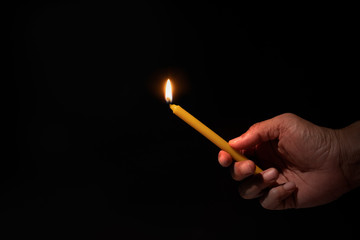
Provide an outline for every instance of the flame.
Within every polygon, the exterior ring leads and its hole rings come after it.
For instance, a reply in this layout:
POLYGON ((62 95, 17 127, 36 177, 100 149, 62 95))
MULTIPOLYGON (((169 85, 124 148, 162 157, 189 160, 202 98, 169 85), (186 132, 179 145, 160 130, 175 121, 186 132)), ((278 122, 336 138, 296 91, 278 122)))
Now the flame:
POLYGON ((172 101, 172 89, 170 79, 168 79, 166 85, 165 94, 165 98, 167 102, 167 103, 171 103, 172 101))

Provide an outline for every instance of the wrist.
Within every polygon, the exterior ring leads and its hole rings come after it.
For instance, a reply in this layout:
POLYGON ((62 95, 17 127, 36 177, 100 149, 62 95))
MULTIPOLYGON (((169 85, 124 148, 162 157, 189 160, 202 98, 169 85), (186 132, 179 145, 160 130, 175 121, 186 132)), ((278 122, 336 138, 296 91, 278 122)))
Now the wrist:
POLYGON ((345 128, 339 130, 339 135, 340 157, 340 165, 347 180, 351 189, 355 188, 360 186, 360 121, 358 121, 345 128))

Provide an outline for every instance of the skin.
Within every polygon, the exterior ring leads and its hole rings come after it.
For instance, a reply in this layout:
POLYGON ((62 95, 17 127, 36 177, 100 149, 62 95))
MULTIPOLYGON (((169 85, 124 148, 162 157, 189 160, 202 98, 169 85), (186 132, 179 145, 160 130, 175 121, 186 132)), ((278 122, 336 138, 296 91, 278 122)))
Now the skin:
POLYGON ((318 126, 293 114, 286 113, 265 121, 257 123, 250 127, 248 131, 239 137, 231 140, 229 143, 233 148, 254 161, 249 160, 233 163, 231 156, 224 151, 220 151, 218 158, 220 164, 225 167, 231 166, 231 173, 234 180, 239 181, 239 194, 246 199, 258 198, 262 206, 267 209, 278 210, 292 208, 306 208, 325 204, 335 200, 345 193, 359 186, 360 182, 360 132, 360 120, 344 129, 336 130, 318 126), (254 175, 255 167, 254 160, 264 171, 259 174, 254 175))

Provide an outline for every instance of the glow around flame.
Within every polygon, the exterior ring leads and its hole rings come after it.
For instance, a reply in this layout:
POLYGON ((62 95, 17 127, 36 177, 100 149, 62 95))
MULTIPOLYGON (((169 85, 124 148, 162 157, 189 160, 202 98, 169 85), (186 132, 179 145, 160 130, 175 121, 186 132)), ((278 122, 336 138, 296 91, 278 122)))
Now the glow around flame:
POLYGON ((166 85, 165 94, 165 98, 167 102, 167 103, 171 103, 172 101, 172 89, 170 79, 168 79, 166 85))

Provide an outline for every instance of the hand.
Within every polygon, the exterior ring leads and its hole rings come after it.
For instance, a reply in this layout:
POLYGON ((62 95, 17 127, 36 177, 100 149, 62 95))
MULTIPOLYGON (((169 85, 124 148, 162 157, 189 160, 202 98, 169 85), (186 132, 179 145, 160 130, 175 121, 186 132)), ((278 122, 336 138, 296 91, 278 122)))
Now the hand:
MULTIPOLYGON (((360 122, 355 123, 347 128, 340 130, 335 130, 317 126, 293 114, 287 113, 253 125, 248 131, 241 136, 230 141, 229 144, 236 150, 256 161, 265 170, 259 174, 254 175, 255 163, 250 160, 233 163, 232 175, 235 180, 240 181, 239 190, 240 195, 246 199, 260 198, 260 202, 263 207, 269 209, 279 209, 311 207, 331 202, 353 188, 359 186, 360 156, 359 144, 360 140, 360 122)), ((224 151, 220 151, 218 159, 220 164, 225 167, 232 165, 232 160, 230 155, 224 151)))

